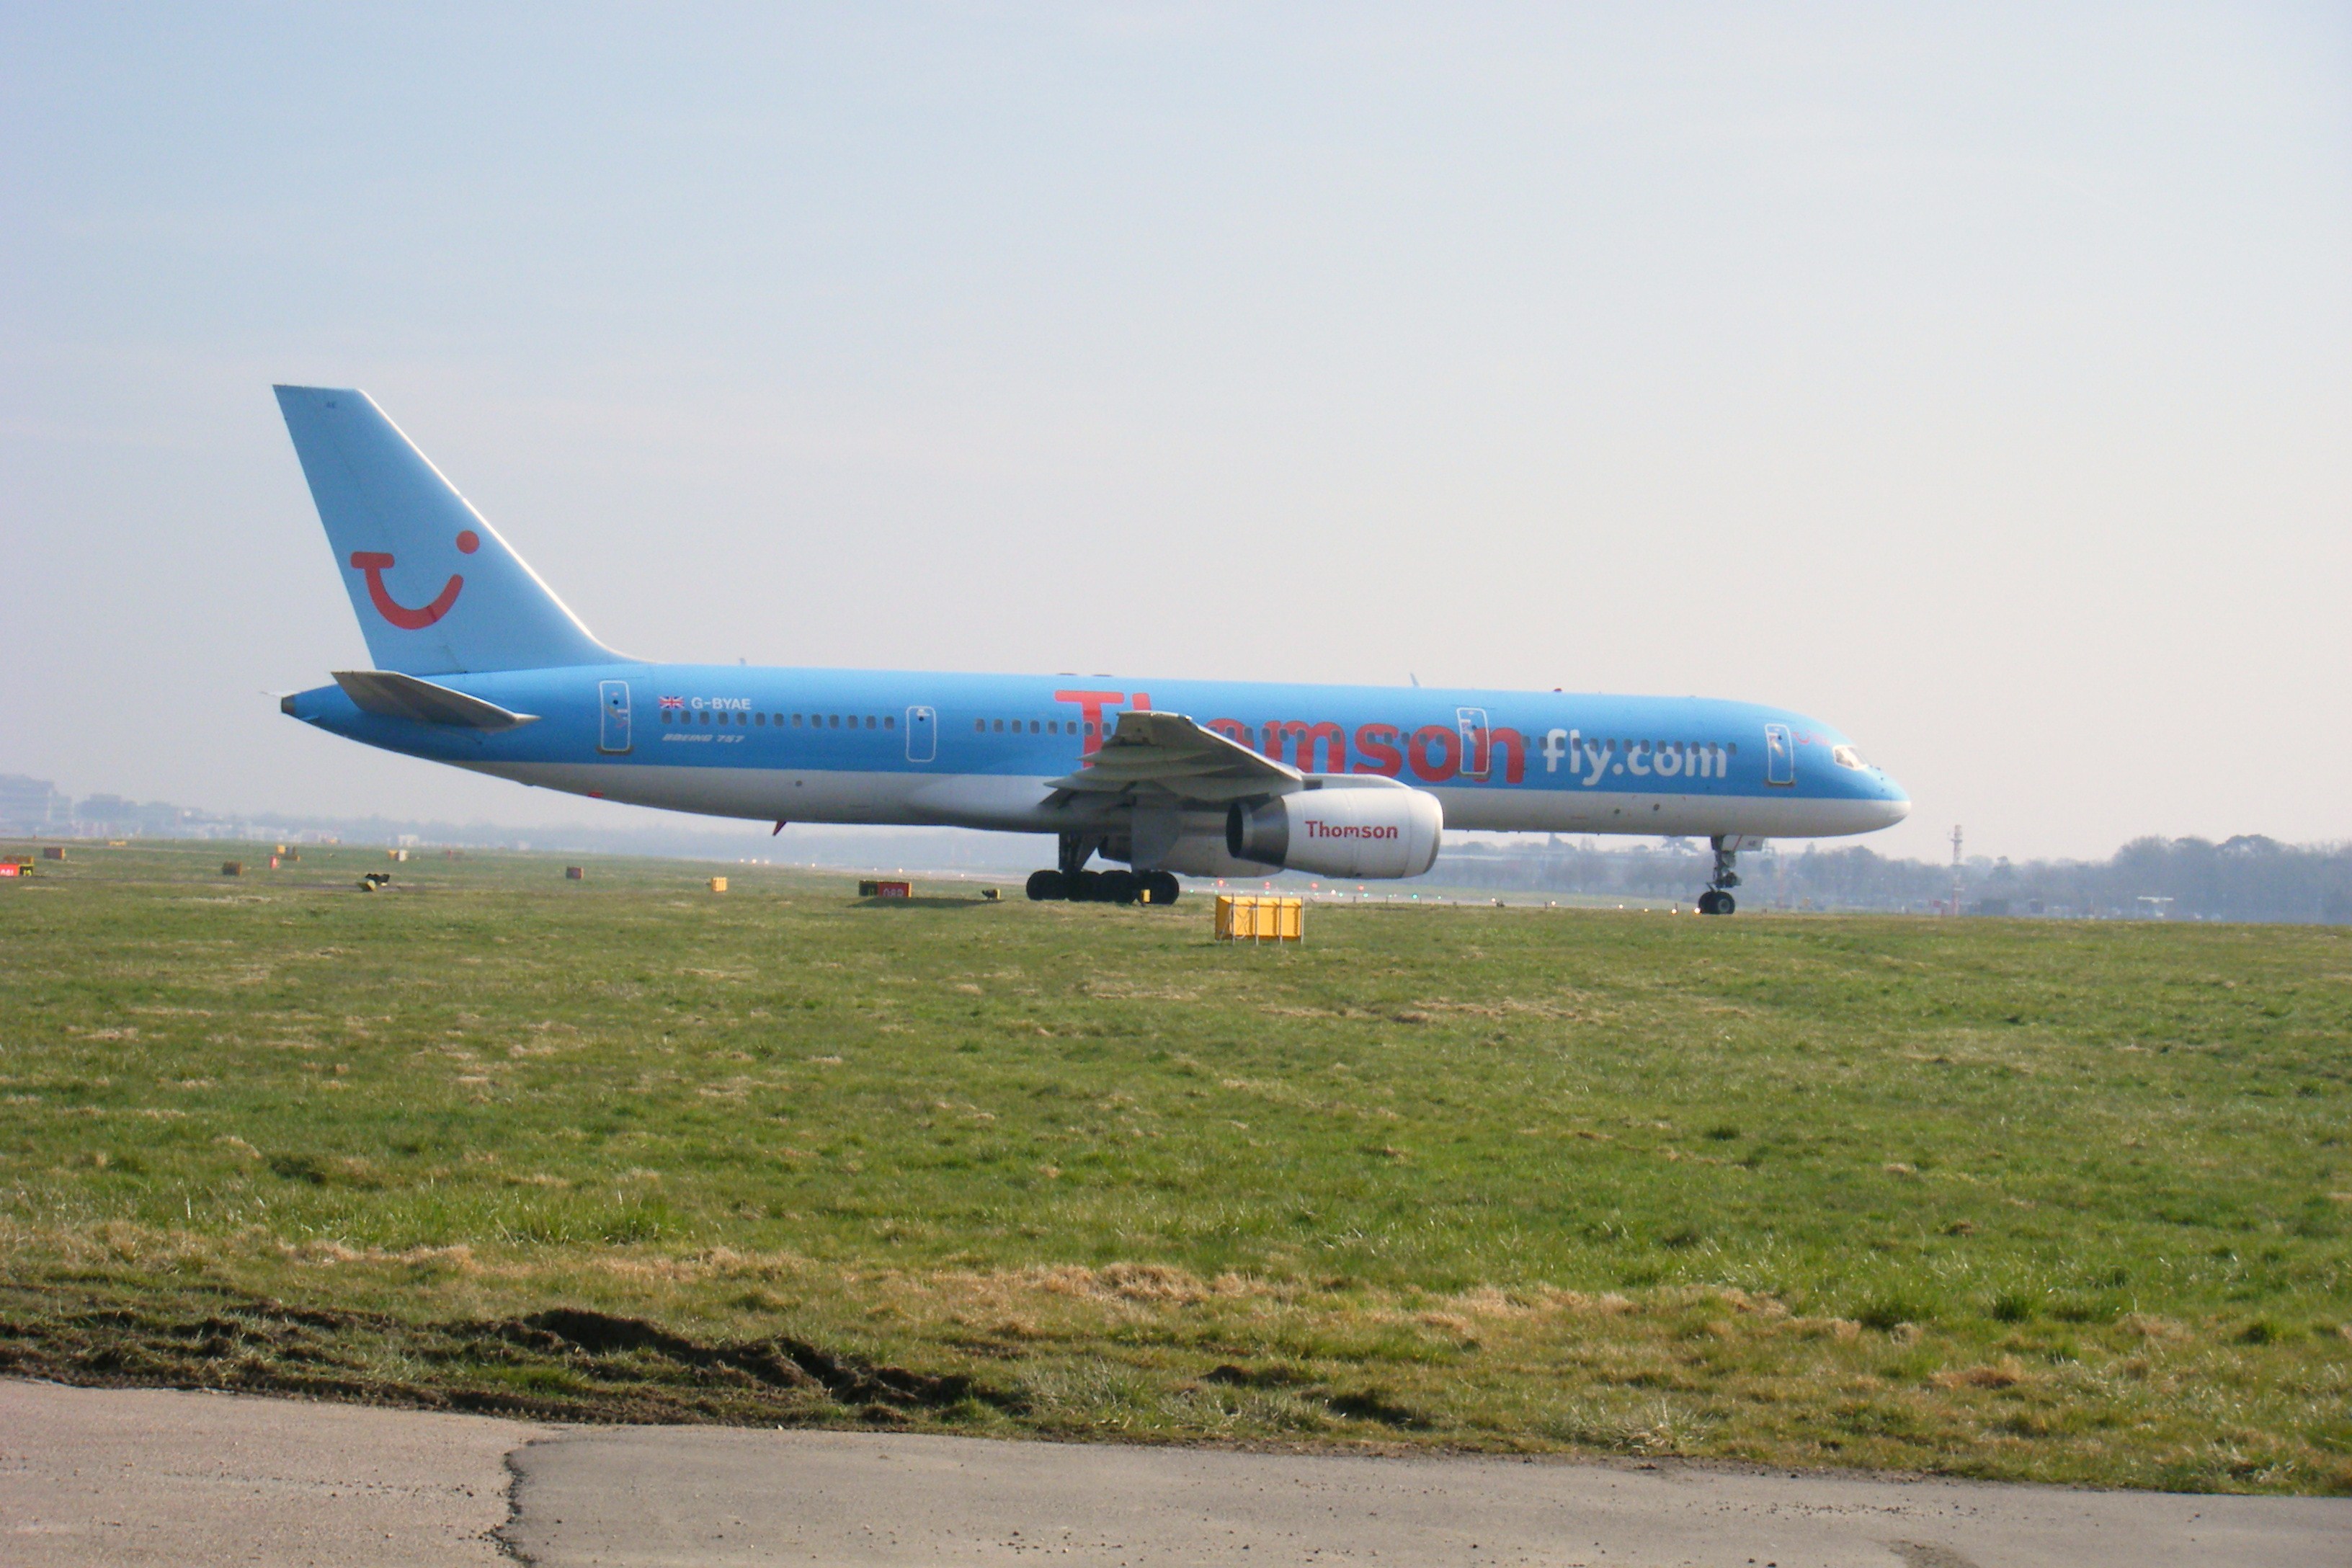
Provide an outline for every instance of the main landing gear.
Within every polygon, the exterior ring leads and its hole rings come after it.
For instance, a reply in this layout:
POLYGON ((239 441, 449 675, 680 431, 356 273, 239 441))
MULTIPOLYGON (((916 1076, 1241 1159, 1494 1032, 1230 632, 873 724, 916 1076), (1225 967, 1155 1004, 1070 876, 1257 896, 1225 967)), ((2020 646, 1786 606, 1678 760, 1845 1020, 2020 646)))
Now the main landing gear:
POLYGON ((1141 902, 1155 906, 1172 904, 1180 895, 1181 886, 1174 875, 1165 871, 1136 872, 1117 868, 1102 871, 1084 870, 1086 861, 1102 846, 1099 836, 1066 833, 1060 836, 1058 868, 1034 871, 1026 881, 1026 896, 1033 901, 1090 901, 1122 904, 1141 902))
POLYGON ((1173 903, 1181 893, 1181 885, 1172 874, 1162 871, 1138 873, 1121 869, 1066 874, 1056 870, 1041 870, 1032 873, 1026 886, 1027 898, 1036 901, 1065 900, 1131 904, 1140 902, 1157 906, 1173 903))
POLYGON ((1736 871, 1737 850, 1725 847, 1727 840, 1719 837, 1714 840, 1714 868, 1707 889, 1697 899, 1697 911, 1704 915, 1731 915, 1737 910, 1736 900, 1729 889, 1739 885, 1740 879, 1736 871))

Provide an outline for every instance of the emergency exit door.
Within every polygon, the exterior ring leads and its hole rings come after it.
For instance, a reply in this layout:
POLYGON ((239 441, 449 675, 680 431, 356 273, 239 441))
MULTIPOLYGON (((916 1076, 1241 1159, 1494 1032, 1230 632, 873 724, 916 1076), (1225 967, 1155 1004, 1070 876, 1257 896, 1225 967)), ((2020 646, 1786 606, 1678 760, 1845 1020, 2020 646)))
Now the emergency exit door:
POLYGON ((1769 785, 1792 786, 1796 781, 1796 762, 1792 731, 1787 725, 1771 724, 1765 727, 1767 781, 1769 785))
POLYGON ((630 697, 628 683, 623 680, 606 680, 600 683, 600 723, 598 751, 609 754, 626 753, 632 750, 630 697))
POLYGON ((932 762, 936 754, 937 720, 935 710, 929 706, 910 706, 906 710, 906 756, 909 763, 925 763, 932 762))

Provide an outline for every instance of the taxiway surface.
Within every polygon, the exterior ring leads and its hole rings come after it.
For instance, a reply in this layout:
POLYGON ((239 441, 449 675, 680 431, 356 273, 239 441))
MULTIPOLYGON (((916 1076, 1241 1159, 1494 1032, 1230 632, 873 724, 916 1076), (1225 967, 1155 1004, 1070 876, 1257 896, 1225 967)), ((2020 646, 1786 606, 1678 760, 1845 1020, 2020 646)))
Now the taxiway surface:
POLYGON ((0 1560, 34 1568, 205 1563, 341 1564, 1363 1564, 1726 1565, 1729 1568, 2092 1568, 2165 1563, 2342 1568, 2352 1562, 2352 1500, 2184 1496, 1752 1470, 1714 1466, 1426 1457, 1380 1458, 1011 1442, 903 1435, 686 1427, 573 1427, 230 1395, 0 1382, 0 1560))

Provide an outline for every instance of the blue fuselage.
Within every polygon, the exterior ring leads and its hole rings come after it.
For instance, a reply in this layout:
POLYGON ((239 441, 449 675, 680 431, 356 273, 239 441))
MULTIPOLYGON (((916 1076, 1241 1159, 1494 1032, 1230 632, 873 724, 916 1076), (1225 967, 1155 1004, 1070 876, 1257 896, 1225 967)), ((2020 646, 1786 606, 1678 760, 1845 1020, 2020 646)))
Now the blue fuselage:
POLYGON ((364 712, 337 686, 319 687, 285 700, 293 717, 364 743, 546 787, 647 805, 765 820, 951 826, 1035 831, 1061 828, 1052 782, 1083 768, 1123 710, 1176 712, 1308 775, 1380 774, 1437 795, 1452 828, 1551 832, 1802 837, 1863 833, 1901 820, 1910 805, 1900 787, 1830 728, 1797 713, 1733 701, 1568 693, 625 663, 435 677, 437 683, 533 720, 506 730, 470 729, 364 712))

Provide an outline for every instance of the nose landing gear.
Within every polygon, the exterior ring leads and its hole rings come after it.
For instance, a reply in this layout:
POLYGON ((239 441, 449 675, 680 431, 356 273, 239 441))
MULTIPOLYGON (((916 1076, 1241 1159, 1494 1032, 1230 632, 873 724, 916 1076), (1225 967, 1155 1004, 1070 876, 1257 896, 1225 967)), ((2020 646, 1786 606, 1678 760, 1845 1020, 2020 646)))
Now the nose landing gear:
POLYGON ((1697 911, 1704 915, 1730 915, 1736 911, 1737 902, 1730 889, 1741 884, 1736 870, 1737 852, 1743 841, 1736 837, 1717 836, 1711 840, 1714 849, 1714 868, 1707 888, 1697 899, 1697 911))

